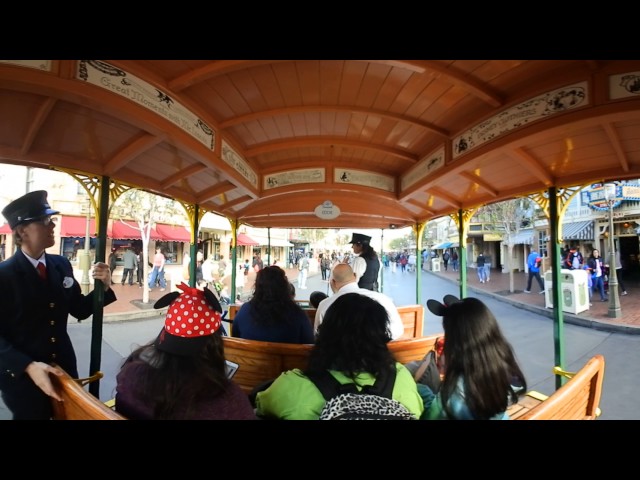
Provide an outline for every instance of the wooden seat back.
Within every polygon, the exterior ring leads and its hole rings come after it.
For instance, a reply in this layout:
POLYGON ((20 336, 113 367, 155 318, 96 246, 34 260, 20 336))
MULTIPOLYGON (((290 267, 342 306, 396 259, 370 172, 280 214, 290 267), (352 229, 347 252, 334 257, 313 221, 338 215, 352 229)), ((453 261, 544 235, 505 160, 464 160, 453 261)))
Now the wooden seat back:
POLYGON ((544 400, 516 419, 519 420, 591 420, 596 419, 601 396, 605 365, 605 361, 603 355, 595 355, 576 373, 566 383, 544 400))
POLYGON ((404 325, 404 333, 399 339, 405 339, 421 337, 423 336, 424 322, 424 306, 417 304, 413 305, 409 305, 396 307, 404 325))
MULTIPOLYGON (((306 369, 309 355, 313 347, 313 344, 295 344, 257 341, 223 336, 225 359, 237 363, 239 367, 233 379, 247 394, 257 385, 276 378, 282 373, 293 368, 306 369)), ((415 360, 420 360, 434 345, 437 338, 442 335, 391 341, 388 346, 398 362, 405 363, 415 360)))
POLYGON ((108 407, 102 402, 86 390, 73 378, 63 371, 63 376, 50 375, 51 380, 58 393, 64 401, 60 402, 51 397, 53 408, 53 420, 125 420, 127 419, 108 407))
MULTIPOLYGON (((424 306, 417 304, 411 305, 396 307, 404 325, 404 333, 399 339, 415 338, 423 336, 424 322, 424 306)), ((232 323, 241 305, 233 304, 229 306, 227 317, 232 329, 232 323)), ((316 309, 312 307, 300 305, 307 315, 313 328, 315 321, 316 309)))

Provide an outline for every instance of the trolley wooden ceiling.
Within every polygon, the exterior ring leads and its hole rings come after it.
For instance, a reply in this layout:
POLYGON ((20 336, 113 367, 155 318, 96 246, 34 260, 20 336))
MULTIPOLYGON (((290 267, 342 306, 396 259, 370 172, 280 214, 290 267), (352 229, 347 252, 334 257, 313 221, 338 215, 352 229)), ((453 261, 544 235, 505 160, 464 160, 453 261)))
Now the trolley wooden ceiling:
POLYGON ((94 61, 53 60, 29 66, 0 62, 0 162, 40 167, 60 167, 113 178, 128 184, 187 202, 251 226, 260 227, 400 228, 465 209, 543 190, 598 182, 608 179, 640 179, 640 61, 478 60, 108 60, 94 61), (186 125, 184 119, 196 118, 205 133, 211 132, 211 146, 188 133, 198 126, 186 125), (132 82, 153 87, 156 103, 131 94, 132 82), (341 214, 333 219, 322 219, 314 212, 327 201, 341 214), (105 76, 98 84, 87 81, 82 74, 99 68, 105 76), (543 103, 548 105, 542 116, 528 116, 543 103))

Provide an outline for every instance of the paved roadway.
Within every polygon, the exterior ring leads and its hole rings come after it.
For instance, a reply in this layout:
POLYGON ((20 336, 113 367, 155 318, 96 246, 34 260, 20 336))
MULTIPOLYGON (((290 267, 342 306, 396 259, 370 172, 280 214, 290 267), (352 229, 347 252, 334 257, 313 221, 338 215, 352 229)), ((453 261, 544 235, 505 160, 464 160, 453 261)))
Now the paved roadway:
MULTIPOLYGON (((606 332, 574 325, 565 324, 565 357, 567 370, 578 370, 593 354, 602 353, 607 361, 601 405, 602 413, 601 419, 640 419, 640 412, 635 399, 640 398, 640 384, 637 380, 640 361, 640 335, 606 332)), ((555 380, 551 371, 554 361, 552 319, 501 301, 490 295, 469 293, 477 296, 487 303, 498 319, 505 334, 512 344, 525 373, 530 388, 549 395, 555 388, 555 380)), ((147 320, 110 322, 104 323, 101 370, 106 374, 100 385, 100 398, 106 400, 114 396, 115 375, 123 359, 133 347, 151 340, 159 332, 164 318, 154 317, 147 320)), ((415 304, 415 273, 389 273, 384 278, 384 291, 393 298, 397 305, 415 304)), ((69 331, 77 351, 81 375, 88 375, 91 321, 77 323, 72 321, 69 326, 69 331)), ((429 298, 441 299, 446 294, 459 295, 458 287, 448 280, 427 272, 422 272, 423 301, 429 298)), ((322 281, 319 274, 308 279, 308 290, 297 289, 297 298, 306 299, 313 290, 327 291, 327 283, 322 281)), ((426 310, 424 334, 441 333, 441 319, 426 310)), ((0 419, 10 419, 10 414, 0 401, 0 419)))

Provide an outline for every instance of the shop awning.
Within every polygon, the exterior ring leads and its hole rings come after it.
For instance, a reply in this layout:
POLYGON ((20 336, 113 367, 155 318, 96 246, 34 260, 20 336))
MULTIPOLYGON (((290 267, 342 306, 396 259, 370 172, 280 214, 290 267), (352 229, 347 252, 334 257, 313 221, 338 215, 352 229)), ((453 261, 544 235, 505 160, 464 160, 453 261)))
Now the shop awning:
POLYGON ((273 247, 293 247, 294 244, 286 240, 279 238, 271 238, 255 236, 252 238, 262 246, 266 246, 270 244, 273 247))
POLYGON ((520 231, 516 234, 512 235, 512 245, 532 245, 533 243, 534 234, 533 229, 529 229, 531 230, 526 230, 520 231))
MULTIPOLYGON (((87 220, 86 216, 80 217, 62 215, 60 223, 60 237, 86 237, 87 220)), ((96 225, 95 219, 90 219, 89 224, 89 233, 90 237, 96 237, 96 225)))
POLYGON ((158 234, 162 237, 161 240, 166 241, 184 242, 191 243, 191 234, 189 230, 182 226, 163 224, 157 223, 155 228, 158 234))
POLYGON ((433 247, 432 246, 432 250, 436 250, 450 248, 453 244, 453 242, 444 242, 442 243, 437 245, 433 247))
POLYGON ((567 223, 562 225, 562 231, 561 236, 562 240, 594 240, 594 221, 583 221, 581 222, 577 222, 567 223))
POLYGON ((243 233, 238 233, 237 236, 237 245, 242 246, 258 246, 261 244, 247 235, 243 233))
POLYGON ((0 234, 11 234, 12 232, 12 231, 8 223, 6 223, 1 226, 0 227, 0 234))
MULTIPOLYGON (((119 220, 115 220, 112 222, 111 229, 107 233, 109 238, 123 240, 132 240, 141 239, 141 233, 137 226, 137 223, 133 223, 123 222, 119 220)), ((162 238, 155 229, 152 229, 150 235, 150 240, 162 240, 162 238)))

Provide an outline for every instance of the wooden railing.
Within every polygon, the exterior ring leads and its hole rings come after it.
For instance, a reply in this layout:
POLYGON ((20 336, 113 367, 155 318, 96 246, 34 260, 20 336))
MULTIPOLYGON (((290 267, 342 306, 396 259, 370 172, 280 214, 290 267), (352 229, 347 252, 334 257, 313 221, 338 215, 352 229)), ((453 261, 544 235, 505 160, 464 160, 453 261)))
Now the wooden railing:
POLYGON ((102 377, 102 373, 100 372, 93 376, 86 379, 74 379, 64 371, 63 377, 50 374, 51 380, 58 393, 64 401, 60 402, 53 398, 51 398, 53 409, 53 420, 127 420, 125 418, 107 406, 84 388, 85 385, 102 377))
POLYGON ((554 373, 569 377, 569 381, 549 396, 544 395, 537 392, 529 392, 518 403, 509 408, 507 412, 512 420, 594 420, 600 415, 599 405, 601 397, 605 365, 605 361, 603 355, 595 355, 576 373, 564 372, 555 367, 554 373))

